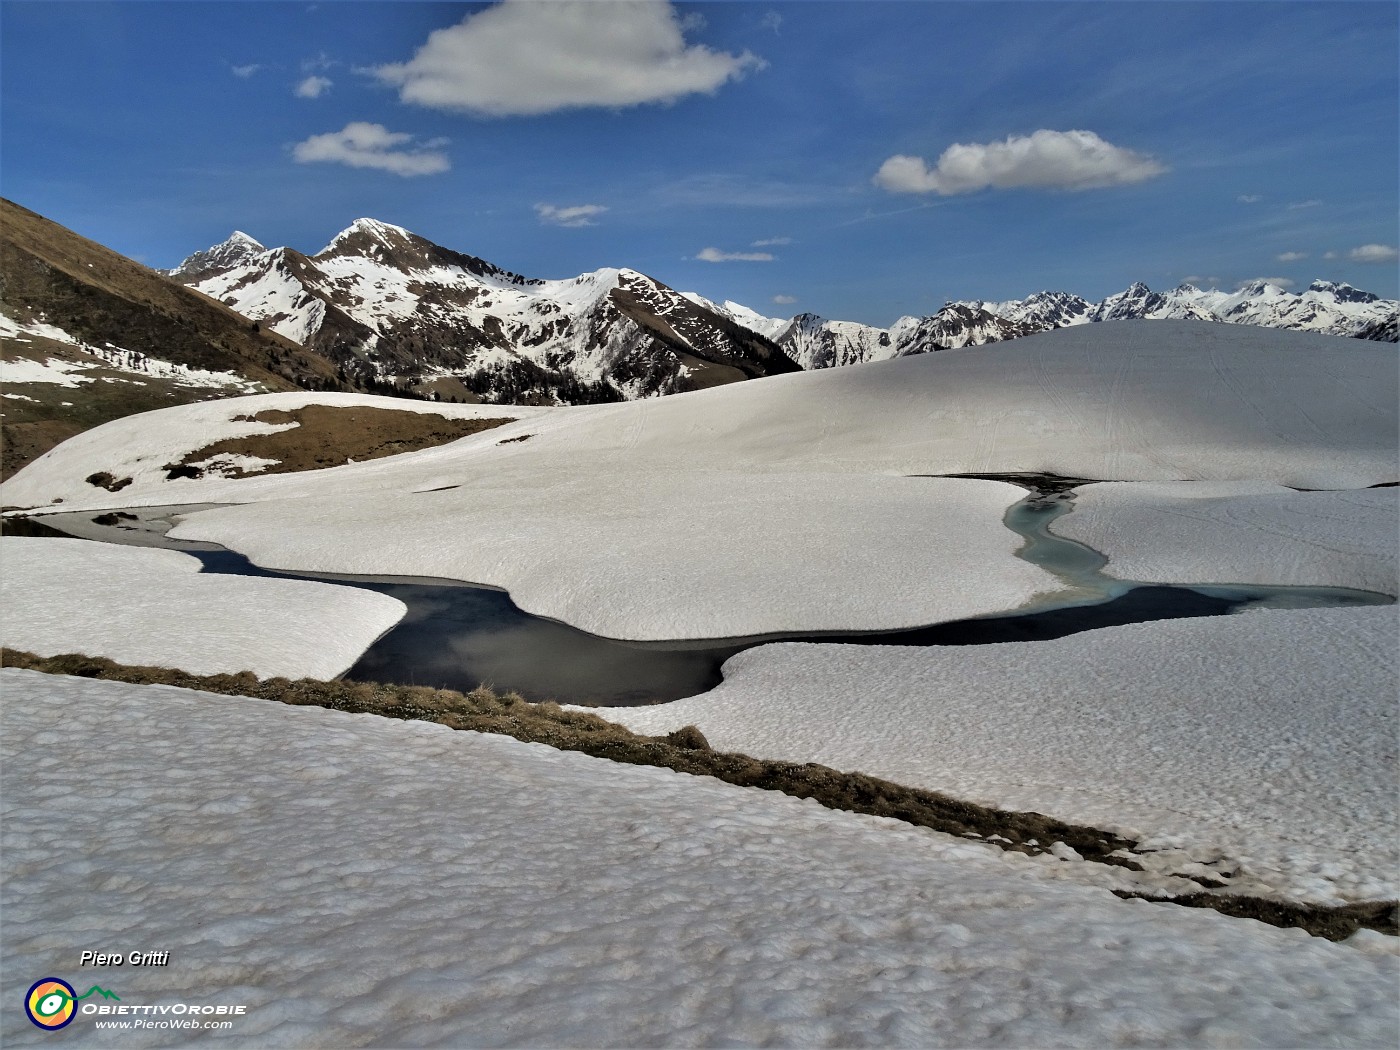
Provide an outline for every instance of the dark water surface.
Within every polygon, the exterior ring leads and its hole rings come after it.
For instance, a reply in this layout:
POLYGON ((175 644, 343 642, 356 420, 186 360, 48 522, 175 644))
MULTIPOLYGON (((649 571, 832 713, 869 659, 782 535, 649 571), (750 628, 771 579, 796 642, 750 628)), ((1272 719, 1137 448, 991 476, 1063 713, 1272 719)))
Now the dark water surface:
POLYGON ((665 702, 705 692, 721 682, 721 664, 735 653, 765 642, 782 641, 894 645, 972 645, 1052 639, 1092 629, 1162 619, 1229 614, 1249 606, 1304 607, 1389 604, 1390 596, 1337 588, 1239 585, 1169 586, 1111 579, 1101 573, 1107 559, 1093 549, 1050 533, 1048 525, 1071 508, 1071 501, 1051 482, 1007 510, 1006 524, 1027 540, 1018 555, 1058 576, 1065 588, 1022 610, 901 631, 850 633, 793 633, 729 639, 643 643, 609 639, 521 611, 505 591, 452 581, 277 572, 258 567, 239 554, 208 544, 170 539, 164 535, 175 515, 195 508, 152 508, 100 515, 70 514, 4 522, 5 533, 65 536, 182 549, 202 560, 205 572, 332 581, 391 595, 409 607, 405 618, 371 647, 343 677, 469 690, 484 682, 501 691, 515 690, 527 698, 607 706, 625 706, 665 702))

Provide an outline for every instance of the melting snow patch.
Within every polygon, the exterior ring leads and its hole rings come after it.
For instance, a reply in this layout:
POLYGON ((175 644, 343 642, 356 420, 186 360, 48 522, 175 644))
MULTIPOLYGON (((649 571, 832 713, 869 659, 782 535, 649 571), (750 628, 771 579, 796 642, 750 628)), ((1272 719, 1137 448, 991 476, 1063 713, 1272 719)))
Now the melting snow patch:
POLYGON ((42 361, 28 359, 0 360, 0 383, 9 384, 40 383, 68 387, 77 387, 82 384, 93 382, 93 377, 80 374, 91 367, 53 357, 42 361))

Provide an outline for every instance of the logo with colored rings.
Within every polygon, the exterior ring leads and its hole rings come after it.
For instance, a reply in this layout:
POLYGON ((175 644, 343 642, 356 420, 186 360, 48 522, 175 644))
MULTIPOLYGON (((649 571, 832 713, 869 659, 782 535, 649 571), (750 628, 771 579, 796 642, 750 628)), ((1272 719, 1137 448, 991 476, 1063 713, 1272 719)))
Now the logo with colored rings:
POLYGON ((76 1012, 76 992, 69 983, 61 979, 49 977, 37 981, 28 991, 25 1002, 26 1014, 35 1025, 46 1030, 56 1030, 67 1026, 73 1019, 76 1012))

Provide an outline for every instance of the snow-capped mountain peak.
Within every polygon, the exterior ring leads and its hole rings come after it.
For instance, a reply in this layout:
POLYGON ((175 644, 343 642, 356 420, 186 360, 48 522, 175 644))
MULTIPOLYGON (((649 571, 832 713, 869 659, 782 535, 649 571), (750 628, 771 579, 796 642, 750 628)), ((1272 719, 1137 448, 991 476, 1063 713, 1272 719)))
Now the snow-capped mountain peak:
POLYGON ((362 245, 367 242, 391 248, 399 246, 414 237, 409 231, 402 227, 370 218, 357 218, 349 227, 338 233, 316 256, 339 254, 347 243, 362 245))
POLYGON ((253 257, 268 250, 252 236, 236 229, 229 238, 219 244, 192 254, 184 259, 179 266, 172 270, 164 271, 165 275, 187 284, 215 275, 241 265, 253 257))
POLYGON ((1379 297, 1372 293, 1357 289, 1344 282, 1334 282, 1323 280, 1314 280, 1308 287, 1307 292, 1329 294, 1341 302, 1356 303, 1373 303, 1378 301, 1379 297))

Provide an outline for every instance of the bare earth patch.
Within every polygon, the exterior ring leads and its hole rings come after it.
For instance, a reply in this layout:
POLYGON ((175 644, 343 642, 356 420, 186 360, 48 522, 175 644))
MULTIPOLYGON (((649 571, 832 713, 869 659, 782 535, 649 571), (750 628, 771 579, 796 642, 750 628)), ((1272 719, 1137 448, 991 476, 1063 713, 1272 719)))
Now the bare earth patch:
POLYGON ((277 461, 256 470, 237 473, 284 473, 319 469, 406 453, 443 444, 515 421, 509 418, 489 419, 449 419, 438 414, 368 407, 341 408, 323 405, 311 405, 292 410, 267 410, 239 419, 274 424, 296 423, 297 427, 272 433, 222 440, 188 453, 181 461, 164 465, 169 477, 201 477, 205 470, 198 465, 222 454, 277 461))

